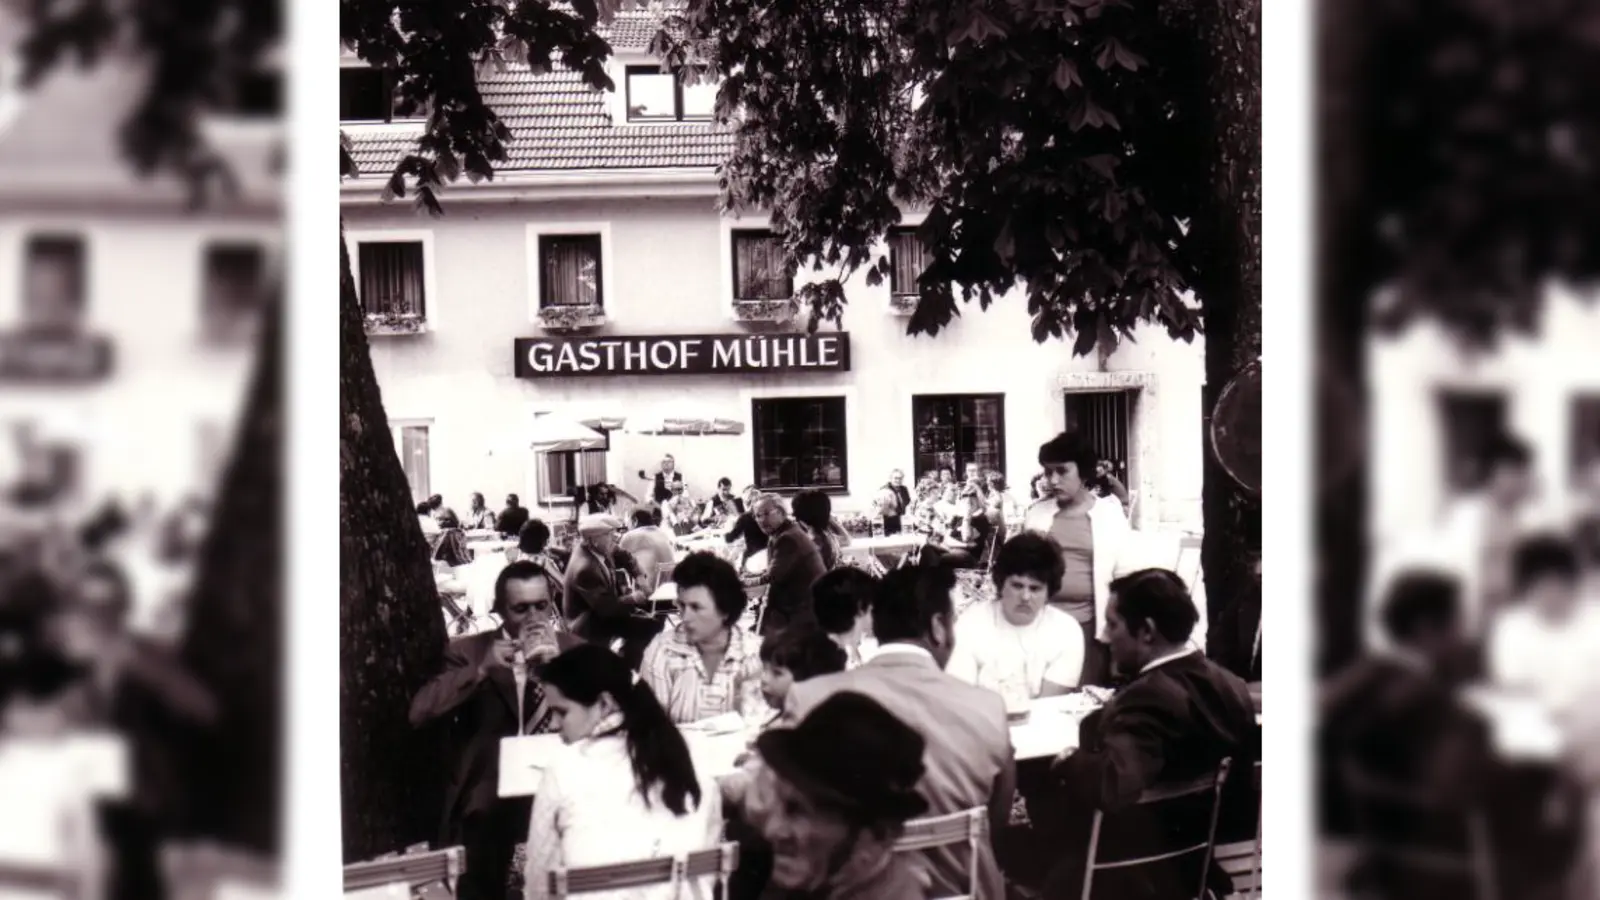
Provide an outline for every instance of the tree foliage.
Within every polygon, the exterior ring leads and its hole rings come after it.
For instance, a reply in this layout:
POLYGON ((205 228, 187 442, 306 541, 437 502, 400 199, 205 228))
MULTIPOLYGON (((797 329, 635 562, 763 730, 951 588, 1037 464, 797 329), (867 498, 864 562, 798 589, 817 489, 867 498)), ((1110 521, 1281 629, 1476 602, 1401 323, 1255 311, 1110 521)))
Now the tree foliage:
MULTIPOLYGON (((413 109, 428 109, 426 124, 414 150, 404 155, 390 174, 385 197, 390 200, 414 192, 417 205, 435 215, 442 213, 437 193, 446 184, 464 177, 473 183, 492 178, 495 164, 504 161, 511 131, 480 93, 477 75, 486 68, 518 63, 546 73, 557 64, 581 74, 584 82, 601 91, 615 88, 604 67, 612 48, 596 29, 614 14, 621 0, 578 0, 554 5, 546 0, 445 0, 400 4, 387 0, 341 0, 341 37, 345 45, 370 65, 390 68, 398 74, 398 102, 413 109)), ((346 147, 341 149, 342 174, 358 174, 346 147)))
POLYGON ((1213 99, 1205 93, 1207 59, 1187 4, 1104 0, 990 3, 931 0, 838 0, 779 6, 749 0, 694 0, 667 18, 651 47, 671 69, 719 80, 718 116, 737 131, 737 148, 720 172, 724 208, 768 210, 792 261, 828 267, 829 274, 802 289, 814 321, 840 319, 846 299, 839 282, 862 270, 871 284, 888 277, 890 262, 879 240, 909 206, 927 208, 918 233, 929 254, 911 332, 935 334, 958 314, 958 300, 987 306, 1014 288, 1026 292, 1035 340, 1073 336, 1075 353, 1114 348, 1138 323, 1158 323, 1176 338, 1190 340, 1202 324, 1201 310, 1185 296, 1209 261, 1201 252, 1206 208, 1231 188, 1209 182, 1207 144, 1213 99))
MULTIPOLYGON (((1600 8, 1591 3, 1522 3, 1451 0, 1363 0, 1348 13, 1360 24, 1340 29, 1328 52, 1347 61, 1329 71, 1322 89, 1334 95, 1328 126, 1355 136, 1343 149, 1358 156, 1354 179, 1337 180, 1328 187, 1348 195, 1329 198, 1350 214, 1330 227, 1358 229, 1370 250, 1345 263, 1358 268, 1352 290, 1367 294, 1390 287, 1375 324, 1394 327, 1420 315, 1435 317, 1472 342, 1537 324, 1544 286, 1551 277, 1582 283, 1600 275, 1600 130, 1600 8)), ((1348 167, 1346 160, 1327 160, 1328 168, 1348 167)))

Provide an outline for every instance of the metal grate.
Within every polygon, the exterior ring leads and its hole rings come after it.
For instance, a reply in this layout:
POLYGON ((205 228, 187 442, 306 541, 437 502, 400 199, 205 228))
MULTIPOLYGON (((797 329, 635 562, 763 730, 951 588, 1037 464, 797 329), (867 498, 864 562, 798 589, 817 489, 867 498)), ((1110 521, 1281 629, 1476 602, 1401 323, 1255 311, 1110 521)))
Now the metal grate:
POLYGON ((1095 449, 1101 459, 1112 462, 1117 479, 1127 483, 1131 456, 1134 391, 1114 391, 1070 393, 1064 397, 1066 431, 1075 431, 1095 449))

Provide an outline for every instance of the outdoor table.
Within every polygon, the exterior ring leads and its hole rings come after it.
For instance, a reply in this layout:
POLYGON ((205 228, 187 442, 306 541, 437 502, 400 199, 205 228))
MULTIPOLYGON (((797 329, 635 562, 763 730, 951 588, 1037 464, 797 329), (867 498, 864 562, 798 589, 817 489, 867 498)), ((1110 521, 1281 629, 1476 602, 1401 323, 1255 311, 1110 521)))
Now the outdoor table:
POLYGON ((475 560, 481 556, 493 553, 503 553, 506 549, 516 546, 516 541, 493 539, 486 539, 482 540, 468 540, 467 549, 473 556, 475 560))

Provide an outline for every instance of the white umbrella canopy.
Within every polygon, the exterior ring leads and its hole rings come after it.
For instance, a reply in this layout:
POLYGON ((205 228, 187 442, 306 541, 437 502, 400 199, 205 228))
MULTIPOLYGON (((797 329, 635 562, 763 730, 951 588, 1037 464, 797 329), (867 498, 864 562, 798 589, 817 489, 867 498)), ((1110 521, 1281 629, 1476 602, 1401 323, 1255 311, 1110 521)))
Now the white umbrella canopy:
POLYGON ((546 452, 569 452, 604 448, 607 443, 606 437, 583 423, 553 414, 540 414, 511 434, 500 440, 490 453, 502 452, 517 453, 529 451, 546 452))
POLYGON ((626 431, 634 434, 649 435, 738 435, 744 432, 745 424, 735 419, 719 415, 687 399, 668 402, 650 410, 644 415, 631 418, 626 431))
POLYGON ((619 410, 600 404, 581 404, 562 411, 566 418, 598 431, 613 431, 623 429, 629 418, 619 410))

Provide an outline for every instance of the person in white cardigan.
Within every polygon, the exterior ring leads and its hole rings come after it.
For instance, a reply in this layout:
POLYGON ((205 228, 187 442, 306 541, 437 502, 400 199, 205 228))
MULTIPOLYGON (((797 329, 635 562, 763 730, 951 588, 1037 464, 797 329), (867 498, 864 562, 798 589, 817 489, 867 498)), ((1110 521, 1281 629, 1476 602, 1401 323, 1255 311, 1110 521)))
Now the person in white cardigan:
POLYGON ((1083 628, 1085 648, 1082 684, 1105 685, 1110 679, 1110 659, 1105 644, 1099 641, 1109 599, 1109 585, 1117 573, 1119 561, 1129 545, 1132 528, 1118 500, 1098 497, 1092 487, 1099 456, 1095 449, 1073 432, 1063 432, 1040 447, 1037 460, 1044 470, 1044 486, 1050 494, 1031 505, 1024 517, 1024 530, 1049 535, 1061 546, 1064 572, 1061 584, 1049 604, 1072 617, 1083 628))

